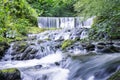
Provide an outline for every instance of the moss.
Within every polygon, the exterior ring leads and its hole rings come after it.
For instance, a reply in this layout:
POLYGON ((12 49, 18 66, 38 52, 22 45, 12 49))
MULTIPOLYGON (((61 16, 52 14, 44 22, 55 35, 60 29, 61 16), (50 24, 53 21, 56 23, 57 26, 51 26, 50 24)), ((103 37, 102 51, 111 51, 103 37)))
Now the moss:
POLYGON ((61 46, 63 50, 67 48, 65 47, 67 47, 75 43, 77 41, 75 40, 65 40, 64 42, 63 40, 62 46, 61 46))
POLYGON ((45 40, 50 41, 51 39, 50 38, 46 38, 45 40))
POLYGON ((14 68, 9 68, 11 69, 6 69, 0 70, 0 80, 21 80, 20 75, 20 71, 18 69, 14 68))
POLYGON ((107 79, 108 80, 120 80, 120 70, 118 71, 112 75, 112 76, 107 79))
POLYGON ((43 32, 47 29, 35 27, 30 27, 28 32, 34 34, 42 32, 43 32))
POLYGON ((9 68, 11 69, 6 69, 0 70, 0 72, 5 73, 13 73, 17 71, 17 69, 15 68, 9 68))
POLYGON ((27 36, 20 35, 12 39, 8 38, 7 39, 6 37, 7 41, 5 41, 9 43, 17 41, 22 41, 27 40, 27 36))

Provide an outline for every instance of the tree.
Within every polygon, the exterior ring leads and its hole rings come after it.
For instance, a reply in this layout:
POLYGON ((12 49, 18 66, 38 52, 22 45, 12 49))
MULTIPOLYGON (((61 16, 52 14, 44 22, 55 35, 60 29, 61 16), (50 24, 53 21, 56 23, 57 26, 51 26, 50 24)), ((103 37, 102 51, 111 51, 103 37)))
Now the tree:
POLYGON ((30 5, 31 3, 31 5, 35 10, 36 8, 36 10, 40 17, 41 16, 53 17, 68 16, 76 16, 74 15, 75 13, 73 5, 76 1, 77 0, 27 0, 30 5))
POLYGON ((80 0, 73 6, 75 6, 75 10, 76 10, 79 16, 89 17, 94 16, 96 16, 96 20, 95 18, 94 22, 91 32, 90 32, 92 36, 95 36, 92 38, 103 38, 103 37, 105 38, 106 36, 112 39, 112 38, 116 38, 120 37, 119 35, 120 33, 120 21, 119 23, 120 19, 120 0, 80 0), (92 32, 93 30, 94 32, 94 33, 92 32))

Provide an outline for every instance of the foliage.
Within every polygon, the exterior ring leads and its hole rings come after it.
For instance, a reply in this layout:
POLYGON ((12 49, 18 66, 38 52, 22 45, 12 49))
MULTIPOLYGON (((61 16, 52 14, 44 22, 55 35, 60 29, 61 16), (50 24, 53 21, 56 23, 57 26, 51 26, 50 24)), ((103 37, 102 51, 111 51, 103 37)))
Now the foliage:
POLYGON ((14 38, 18 35, 23 34, 21 35, 26 35, 27 33, 27 27, 30 26, 35 25, 37 22, 37 14, 35 10, 25 1, 27 0, 1 0, 0 3, 0 39, 1 41, 5 39, 3 38, 14 38))
POLYGON ((90 33, 90 36, 95 39, 98 38, 100 39, 103 38, 103 37, 109 39, 107 38, 111 39, 115 38, 120 37, 119 35, 120 33, 120 22, 119 24, 120 18, 120 0, 80 0, 73 6, 75 6, 75 10, 76 10, 79 16, 89 17, 94 16, 96 16, 96 18, 94 22, 93 26, 90 33))
POLYGON ((55 17, 66 16, 74 16, 74 13, 75 15, 73 4, 78 0, 26 0, 30 3, 28 4, 32 4, 31 5, 35 10, 36 8, 36 10, 40 17, 41 16, 51 16, 49 17, 55 16, 53 17, 57 16, 55 17))

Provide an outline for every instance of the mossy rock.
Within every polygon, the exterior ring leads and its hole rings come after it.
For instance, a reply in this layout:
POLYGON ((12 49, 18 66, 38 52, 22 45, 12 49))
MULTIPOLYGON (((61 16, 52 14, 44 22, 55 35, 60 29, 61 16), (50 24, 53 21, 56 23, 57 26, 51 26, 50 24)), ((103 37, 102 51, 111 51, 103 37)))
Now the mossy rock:
POLYGON ((108 80, 120 80, 120 70, 118 71, 112 75, 112 76, 107 79, 108 80))
POLYGON ((0 59, 1 59, 5 52, 9 47, 9 44, 5 42, 0 42, 0 59))
POLYGON ((6 69, 0 70, 0 72, 5 73, 13 73, 18 69, 12 68, 8 69, 6 69))
POLYGON ((77 41, 79 41, 77 39, 73 40, 67 39, 69 40, 65 40, 63 41, 61 46, 62 50, 64 50, 68 47, 72 45, 77 41))
POLYGON ((21 52, 29 46, 27 42, 23 41, 19 41, 21 42, 16 42, 13 46, 13 50, 14 48, 17 52, 21 52))
POLYGON ((0 80, 21 80, 20 73, 18 69, 14 68, 9 68, 11 69, 6 69, 0 70, 0 80))

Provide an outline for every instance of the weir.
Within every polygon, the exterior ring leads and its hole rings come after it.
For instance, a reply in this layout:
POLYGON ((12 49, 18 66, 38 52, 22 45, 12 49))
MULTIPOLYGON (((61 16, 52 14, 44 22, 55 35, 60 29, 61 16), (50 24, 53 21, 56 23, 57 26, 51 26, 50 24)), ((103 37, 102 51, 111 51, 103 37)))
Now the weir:
POLYGON ((74 28, 78 27, 83 28, 90 28, 93 22, 93 18, 95 17, 92 17, 86 20, 82 20, 84 19, 81 17, 38 17, 38 26, 41 28, 50 28, 54 27, 55 28, 74 28))

